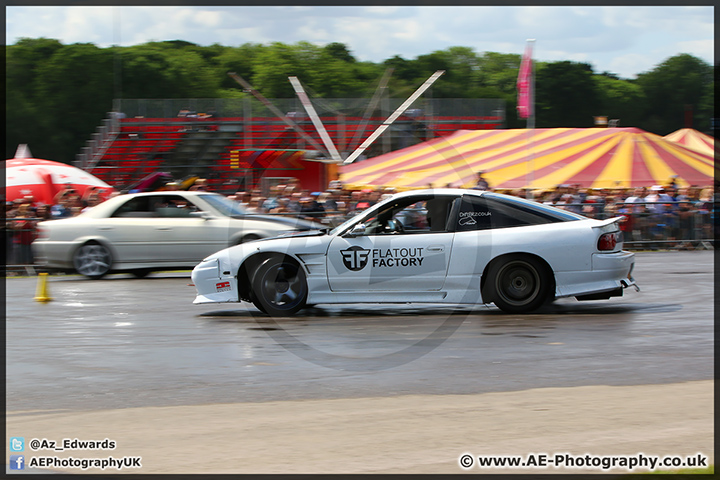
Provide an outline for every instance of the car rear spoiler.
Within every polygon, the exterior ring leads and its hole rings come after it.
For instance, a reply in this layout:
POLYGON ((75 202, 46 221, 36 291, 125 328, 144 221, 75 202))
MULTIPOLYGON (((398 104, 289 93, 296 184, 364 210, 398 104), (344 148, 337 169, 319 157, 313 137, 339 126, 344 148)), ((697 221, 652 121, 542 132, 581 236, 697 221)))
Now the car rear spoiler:
POLYGON ((598 221, 601 222, 593 225, 592 224, 592 228, 603 229, 611 225, 619 222, 624 217, 620 216, 617 216, 619 217, 614 217, 609 219, 598 221))

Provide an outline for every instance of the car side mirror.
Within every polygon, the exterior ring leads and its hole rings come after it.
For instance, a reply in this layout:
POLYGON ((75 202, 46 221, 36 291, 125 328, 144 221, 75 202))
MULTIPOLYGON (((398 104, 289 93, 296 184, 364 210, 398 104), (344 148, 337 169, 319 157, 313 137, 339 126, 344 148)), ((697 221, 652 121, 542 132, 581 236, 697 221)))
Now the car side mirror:
POLYGON ((353 228, 344 236, 351 237, 361 236, 365 234, 366 228, 365 224, 361 223, 359 223, 353 226, 353 228))

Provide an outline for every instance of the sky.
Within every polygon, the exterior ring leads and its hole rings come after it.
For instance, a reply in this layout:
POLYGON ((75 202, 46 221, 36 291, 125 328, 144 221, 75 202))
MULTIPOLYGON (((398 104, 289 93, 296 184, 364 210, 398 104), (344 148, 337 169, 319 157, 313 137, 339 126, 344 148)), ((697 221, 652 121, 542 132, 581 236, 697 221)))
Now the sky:
POLYGON ((378 63, 397 55, 408 60, 454 46, 470 47, 478 54, 489 52, 522 54, 528 39, 534 39, 533 59, 544 62, 569 61, 590 63, 596 73, 609 72, 627 79, 651 70, 673 55, 688 53, 714 65, 714 8, 710 6, 284 6, 6 6, 6 45, 15 44, 19 38, 54 38, 65 44, 92 43, 103 48, 113 45, 131 46, 151 41, 182 40, 205 46, 215 44, 234 46, 250 43, 268 44, 274 42, 289 44, 305 41, 322 46, 334 42, 344 43, 356 59, 378 63))

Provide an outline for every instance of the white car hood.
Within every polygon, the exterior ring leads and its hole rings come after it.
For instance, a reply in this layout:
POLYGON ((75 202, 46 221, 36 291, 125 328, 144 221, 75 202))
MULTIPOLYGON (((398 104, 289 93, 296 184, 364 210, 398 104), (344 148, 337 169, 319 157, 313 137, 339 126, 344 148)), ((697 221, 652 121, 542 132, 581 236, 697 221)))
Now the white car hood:
POLYGON ((299 232, 285 236, 258 240, 238 245, 219 251, 203 260, 207 261, 218 259, 233 265, 238 265, 246 258, 258 252, 270 252, 285 253, 291 256, 297 257, 308 254, 325 254, 330 242, 334 237, 326 234, 322 234, 315 232, 299 232))

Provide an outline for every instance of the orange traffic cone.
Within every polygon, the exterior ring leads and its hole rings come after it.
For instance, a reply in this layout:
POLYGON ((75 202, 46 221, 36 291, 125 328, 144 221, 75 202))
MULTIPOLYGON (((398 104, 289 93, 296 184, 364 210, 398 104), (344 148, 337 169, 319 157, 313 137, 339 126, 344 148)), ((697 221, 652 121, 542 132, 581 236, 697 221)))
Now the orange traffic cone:
POLYGON ((47 282, 47 273, 38 273, 38 283, 36 293, 34 300, 40 302, 45 302, 53 300, 49 295, 48 291, 47 282))

